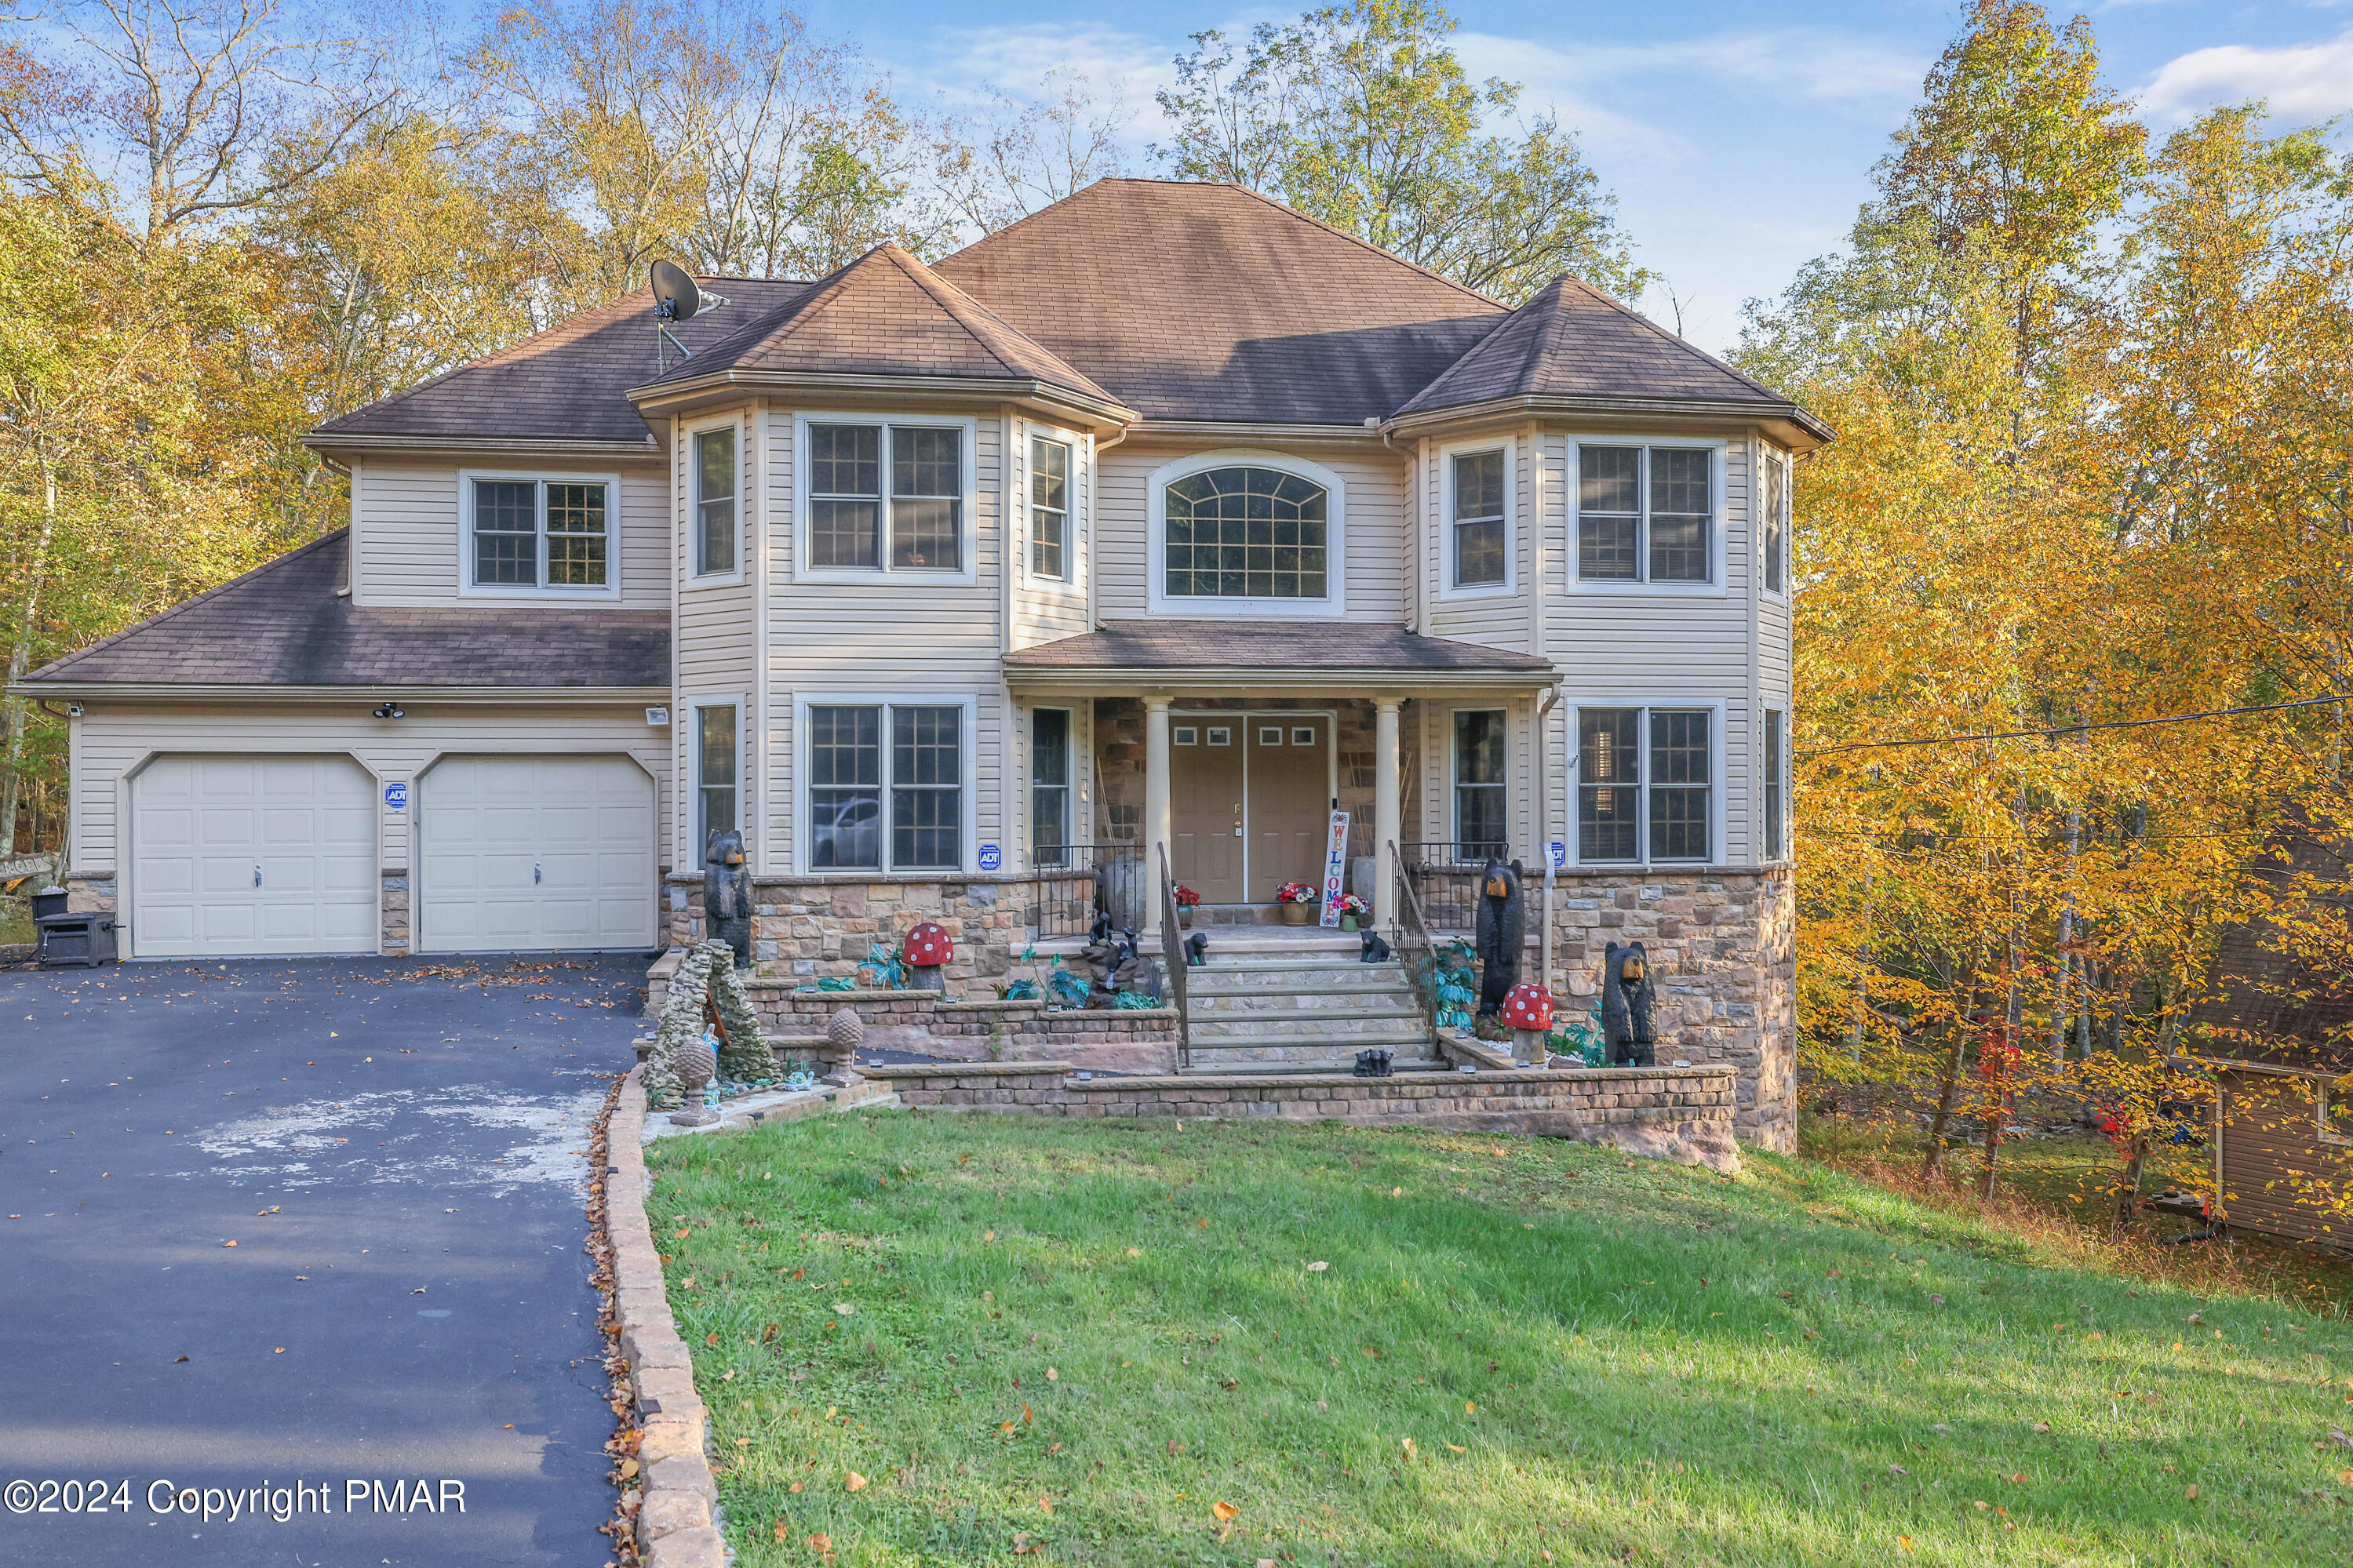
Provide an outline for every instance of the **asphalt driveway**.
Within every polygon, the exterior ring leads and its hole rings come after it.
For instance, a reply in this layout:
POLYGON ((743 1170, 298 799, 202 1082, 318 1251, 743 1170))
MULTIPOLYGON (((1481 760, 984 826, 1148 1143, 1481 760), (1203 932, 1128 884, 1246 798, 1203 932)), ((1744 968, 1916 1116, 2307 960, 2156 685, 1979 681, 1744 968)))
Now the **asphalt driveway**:
POLYGON ((0 1562, 93 1564, 603 1564, 611 1499, 602 1446, 611 1433, 583 1205, 587 1123, 632 1055, 641 960, 260 961, 0 973, 0 1316, 13 1401, 0 1426, 0 1562))

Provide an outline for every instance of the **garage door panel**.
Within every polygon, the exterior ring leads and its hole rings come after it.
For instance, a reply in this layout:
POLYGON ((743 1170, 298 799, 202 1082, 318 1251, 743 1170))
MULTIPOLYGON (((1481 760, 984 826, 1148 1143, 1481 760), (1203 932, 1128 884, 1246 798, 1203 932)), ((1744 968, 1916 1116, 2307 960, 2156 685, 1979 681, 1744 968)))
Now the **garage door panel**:
POLYGON ((380 903, 374 780, 359 764, 342 757, 185 756, 159 758, 136 775, 131 786, 131 945, 142 957, 369 952, 376 949, 380 903))
POLYGON ((496 757, 446 758, 418 780, 419 947, 432 951, 649 948, 656 935, 654 786, 642 769, 625 757, 496 757))

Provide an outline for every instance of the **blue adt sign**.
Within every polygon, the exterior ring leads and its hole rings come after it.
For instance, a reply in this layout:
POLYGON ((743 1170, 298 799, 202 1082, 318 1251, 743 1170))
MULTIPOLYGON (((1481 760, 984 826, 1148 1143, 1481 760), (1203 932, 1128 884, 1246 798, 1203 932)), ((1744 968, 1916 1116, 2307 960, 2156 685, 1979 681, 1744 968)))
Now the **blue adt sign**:
POLYGON ((1000 847, 995 844, 983 844, 978 848, 978 868, 984 872, 995 872, 1001 869, 1002 857, 1000 847))
POLYGON ((386 809, 393 811, 405 810, 408 796, 408 783, 402 781, 389 782, 385 785, 384 795, 386 809))
POLYGON ((1552 868, 1556 870, 1566 869, 1567 866, 1567 847, 1564 841, 1551 841, 1548 846, 1549 861, 1552 868))

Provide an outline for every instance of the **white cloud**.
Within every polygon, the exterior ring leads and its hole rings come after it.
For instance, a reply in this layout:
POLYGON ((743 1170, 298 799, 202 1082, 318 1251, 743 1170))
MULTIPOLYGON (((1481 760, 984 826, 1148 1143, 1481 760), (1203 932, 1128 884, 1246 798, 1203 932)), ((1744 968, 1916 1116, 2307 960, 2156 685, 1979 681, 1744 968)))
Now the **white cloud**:
POLYGON ((1087 77, 1100 95, 1120 90, 1132 121, 1132 134, 1149 135, 1159 121, 1152 92, 1175 79, 1171 60, 1175 52, 1164 40, 1099 26, 1040 24, 1018 26, 943 29, 930 38, 929 58, 912 73, 958 107, 987 102, 991 89, 1020 100, 1033 97, 1049 71, 1070 68, 1087 77))
POLYGON ((1697 88, 1702 82, 1766 97, 1878 106, 1908 101, 1916 93, 1930 63, 1926 58, 1874 40, 1819 29, 1785 29, 1773 31, 1730 32, 1644 45, 1606 45, 1564 50, 1529 40, 1466 33, 1458 39, 1467 67, 1475 73, 1527 81, 1534 95, 1541 79, 1591 89, 1630 85, 1697 88))
POLYGON ((2141 112, 2154 121, 2179 123, 2213 106, 2264 98, 2274 115, 2296 123, 2320 120, 2353 110, 2353 31, 2328 41, 2264 49, 2235 45, 2200 49, 2179 57, 2158 69, 2144 95, 2141 112))

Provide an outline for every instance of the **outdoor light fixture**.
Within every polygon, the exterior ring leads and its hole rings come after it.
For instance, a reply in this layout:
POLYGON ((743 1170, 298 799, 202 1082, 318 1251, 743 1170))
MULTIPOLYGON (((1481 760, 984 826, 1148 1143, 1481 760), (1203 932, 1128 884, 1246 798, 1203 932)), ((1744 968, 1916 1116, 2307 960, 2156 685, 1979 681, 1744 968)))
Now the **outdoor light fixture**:
POLYGON ((375 708, 372 716, 380 720, 398 720, 406 717, 405 712, 396 702, 388 700, 375 708))

